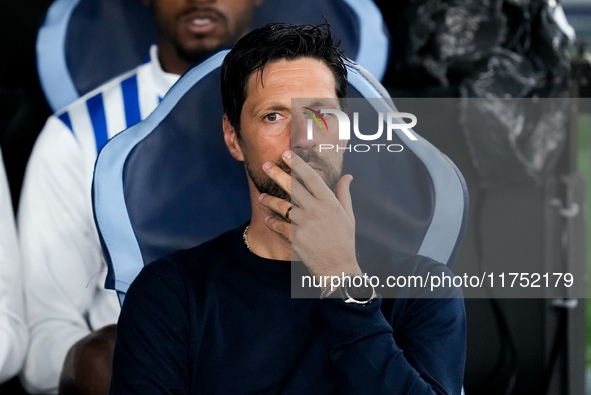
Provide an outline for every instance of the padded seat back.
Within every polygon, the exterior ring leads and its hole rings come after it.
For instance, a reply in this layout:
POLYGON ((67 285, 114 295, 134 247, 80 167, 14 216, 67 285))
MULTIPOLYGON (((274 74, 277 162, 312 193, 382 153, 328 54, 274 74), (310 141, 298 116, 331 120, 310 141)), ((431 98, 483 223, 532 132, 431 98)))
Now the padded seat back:
MULTIPOLYGON (((37 43, 37 65, 41 83, 47 99, 53 110, 57 111, 108 80, 139 65, 148 59, 150 45, 155 43, 155 32, 149 10, 138 0, 55 0, 47 12, 46 19, 38 34, 37 43)), ((379 10, 372 0, 266 0, 254 13, 251 28, 259 27, 270 22, 283 22, 303 24, 320 24, 326 22, 331 23, 333 34, 342 40, 341 46, 347 56, 362 65, 379 78, 384 75, 388 56, 388 40, 385 25, 379 10)))

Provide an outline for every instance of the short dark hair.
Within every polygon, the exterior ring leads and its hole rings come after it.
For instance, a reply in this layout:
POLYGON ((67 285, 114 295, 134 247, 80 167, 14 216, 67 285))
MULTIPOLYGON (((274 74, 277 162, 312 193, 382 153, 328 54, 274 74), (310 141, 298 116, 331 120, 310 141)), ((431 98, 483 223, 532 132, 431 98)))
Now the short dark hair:
POLYGON ((251 74, 256 71, 262 71, 268 63, 281 60, 294 60, 304 57, 313 58, 324 62, 332 72, 335 79, 336 94, 338 98, 346 98, 347 78, 346 59, 331 35, 328 25, 317 26, 280 23, 272 23, 254 30, 242 38, 227 55, 222 65, 221 72, 221 89, 224 111, 237 134, 240 130, 240 115, 247 93, 248 80, 251 74))

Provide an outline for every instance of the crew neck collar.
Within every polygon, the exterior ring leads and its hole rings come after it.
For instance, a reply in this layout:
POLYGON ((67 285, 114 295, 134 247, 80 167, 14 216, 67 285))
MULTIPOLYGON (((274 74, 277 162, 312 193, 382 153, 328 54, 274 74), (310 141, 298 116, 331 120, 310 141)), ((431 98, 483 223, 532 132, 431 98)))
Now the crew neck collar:
POLYGON ((290 273, 291 269, 291 265, 301 265, 301 262, 296 262, 281 260, 270 259, 261 257, 250 251, 245 244, 243 238, 244 229, 250 224, 250 220, 234 231, 232 237, 232 244, 235 251, 244 263, 258 270, 280 273, 290 273))

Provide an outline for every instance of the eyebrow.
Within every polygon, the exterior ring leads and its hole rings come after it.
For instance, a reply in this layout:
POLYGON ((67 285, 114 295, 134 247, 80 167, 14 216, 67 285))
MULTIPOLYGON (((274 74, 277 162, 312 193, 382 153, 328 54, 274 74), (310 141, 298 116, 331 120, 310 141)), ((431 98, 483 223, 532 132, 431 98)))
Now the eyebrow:
POLYGON ((274 104, 272 105, 254 109, 253 114, 256 117, 260 116, 269 112, 269 111, 286 112, 290 112, 291 110, 287 106, 280 104, 274 104))
POLYGON ((338 106, 338 100, 336 99, 319 99, 307 105, 309 107, 331 107, 338 106))
POLYGON ((287 106, 279 104, 276 104, 269 107, 265 107, 264 111, 287 111, 289 112, 291 110, 287 106))
MULTIPOLYGON (((258 116, 259 114, 264 113, 271 111, 278 111, 291 112, 292 109, 282 104, 276 103, 278 104, 273 104, 268 107, 263 107, 255 110, 254 114, 258 116)), ((336 106, 340 107, 338 103, 338 99, 318 99, 307 105, 309 107, 328 107, 333 108, 336 106)))

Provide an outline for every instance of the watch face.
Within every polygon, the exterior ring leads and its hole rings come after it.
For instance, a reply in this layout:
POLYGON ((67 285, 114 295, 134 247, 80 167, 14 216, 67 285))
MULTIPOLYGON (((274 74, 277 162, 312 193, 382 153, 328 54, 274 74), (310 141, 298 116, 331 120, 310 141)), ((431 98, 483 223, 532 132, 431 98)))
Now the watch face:
POLYGON ((349 297, 356 300, 361 301, 365 301, 370 300, 372 296, 374 291, 372 286, 368 285, 369 286, 354 287, 356 286, 346 288, 349 297))
POLYGON ((356 302, 362 304, 368 303, 374 299, 376 295, 374 289, 369 282, 368 277, 360 275, 358 276, 353 276, 349 277, 349 281, 345 281, 344 287, 342 287, 345 293, 344 297, 346 302, 350 303, 354 303, 356 302))

